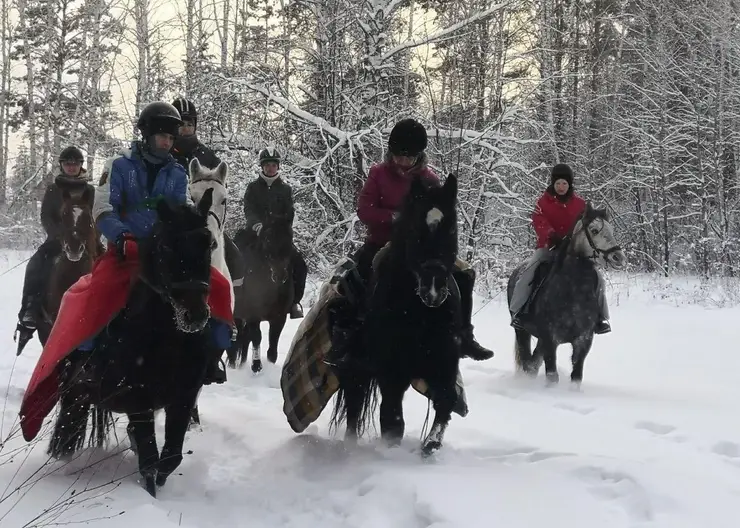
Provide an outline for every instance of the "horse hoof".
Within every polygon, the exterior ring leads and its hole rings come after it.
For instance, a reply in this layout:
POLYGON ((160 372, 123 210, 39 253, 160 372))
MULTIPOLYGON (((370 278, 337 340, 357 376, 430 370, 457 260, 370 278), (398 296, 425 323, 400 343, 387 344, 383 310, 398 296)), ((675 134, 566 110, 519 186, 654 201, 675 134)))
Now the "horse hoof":
POLYGON ((261 360, 256 360, 252 362, 251 369, 253 373, 257 373, 261 371, 262 369, 262 364, 261 360))
POLYGON ((267 358, 270 363, 271 363, 275 364, 277 360, 277 351, 269 350, 268 349, 267 358))
POLYGON ((154 498, 156 498, 157 489, 156 484, 156 479, 154 475, 146 475, 145 478, 145 488, 148 493, 154 498))
POLYGON ((422 448, 421 453, 422 458, 427 458, 431 456, 442 447, 441 442, 437 441, 430 441, 425 444, 422 448))
POLYGON ((570 391, 575 392, 582 392, 581 385, 582 384, 582 380, 571 380, 570 389, 570 391))
POLYGON ((551 386, 556 385, 559 383, 559 375, 556 371, 551 373, 546 373, 547 386, 551 386))
POLYGON ((159 487, 163 487, 168 479, 168 475, 162 474, 163 473, 158 473, 156 479, 156 486, 159 487))

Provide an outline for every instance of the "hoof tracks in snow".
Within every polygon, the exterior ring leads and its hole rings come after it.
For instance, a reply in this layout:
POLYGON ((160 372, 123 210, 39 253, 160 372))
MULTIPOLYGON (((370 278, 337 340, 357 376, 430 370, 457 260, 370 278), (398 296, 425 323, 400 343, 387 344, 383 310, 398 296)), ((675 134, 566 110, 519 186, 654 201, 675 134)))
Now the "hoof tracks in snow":
POLYGON ((605 501, 613 501, 618 503, 628 516, 637 522, 648 522, 653 520, 654 514, 648 494, 635 478, 626 473, 593 466, 587 466, 576 470, 575 474, 587 483, 589 492, 595 496, 605 501))

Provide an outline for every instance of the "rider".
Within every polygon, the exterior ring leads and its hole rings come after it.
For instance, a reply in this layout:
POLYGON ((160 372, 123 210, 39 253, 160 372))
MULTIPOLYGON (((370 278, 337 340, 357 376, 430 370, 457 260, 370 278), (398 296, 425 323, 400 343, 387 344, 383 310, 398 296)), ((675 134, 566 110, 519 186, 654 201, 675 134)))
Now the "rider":
MULTIPOLYGON (((259 236, 264 224, 271 220, 280 220, 292 225, 295 213, 292 190, 290 186, 284 182, 278 173, 281 159, 280 153, 276 149, 268 147, 261 150, 258 156, 261 173, 257 179, 249 183, 245 193, 243 202, 246 221, 246 228, 259 236)), ((307 275, 307 265, 302 255, 294 245, 291 261, 293 270, 294 292, 294 303, 291 308, 290 315, 291 319, 302 318, 304 314, 300 302, 304 294, 307 275)))
MULTIPOLYGON (((419 176, 424 183, 430 186, 440 186, 439 177, 427 165, 427 156, 425 152, 428 141, 426 130, 423 125, 412 119, 405 119, 397 122, 390 134, 387 153, 384 161, 371 167, 368 178, 363 187, 358 202, 358 217, 367 226, 368 234, 364 244, 352 257, 362 278, 368 282, 372 272, 372 265, 374 257, 390 240, 393 221, 398 217, 400 209, 410 189, 413 177, 419 176)), ((493 352, 481 346, 475 339, 473 332, 472 318, 474 275, 471 269, 464 271, 456 268, 453 274, 460 290, 464 327, 461 355, 476 360, 483 360, 493 358, 493 352)))
MULTIPOLYGON (((157 220, 156 203, 159 199, 168 199, 178 203, 189 203, 188 181, 184 169, 170 153, 182 122, 178 110, 169 103, 158 101, 149 104, 143 108, 137 122, 137 127, 142 135, 142 140, 133 142, 130 150, 126 150, 108 162, 96 194, 93 214, 98 228, 115 249, 114 253, 108 252, 101 259, 118 258, 123 261, 138 239, 148 236, 157 220)), ((218 358, 214 358, 207 371, 205 383, 222 382, 216 372, 220 370, 218 358)), ((223 348, 227 348, 230 337, 221 340, 223 348)), ((89 340, 81 349, 91 349, 93 343, 89 340)), ((221 336, 220 327, 214 326, 214 332, 221 336)))
MULTIPOLYGON (((549 259, 551 249, 557 248, 566 236, 586 207, 585 201, 574 192, 573 179, 573 171, 568 164, 557 164, 552 168, 550 185, 537 202, 532 218, 537 237, 537 249, 527 263, 516 283, 510 303, 510 310, 513 315, 511 326, 523 328, 530 322, 529 306, 531 302, 532 286, 538 266, 549 259)), ((605 334, 611 331, 608 308, 606 300, 603 276, 599 272, 599 320, 595 330, 596 334, 605 334)))
MULTIPOLYGON (((189 174, 189 164, 195 157, 205 168, 214 169, 222 162, 215 153, 201 142, 197 136, 198 113, 195 104, 189 100, 181 97, 174 100, 173 105, 179 112, 183 122, 179 129, 179 134, 176 138, 172 151, 174 157, 185 169, 189 174)), ((224 255, 234 288, 242 285, 244 277, 244 271, 239 250, 227 233, 224 231, 224 255)))
POLYGON ((41 310, 41 300, 46 287, 46 280, 50 273, 52 263, 61 252, 62 248, 58 238, 61 227, 61 212, 63 201, 62 187, 89 185, 84 165, 84 155, 77 146, 67 146, 58 156, 59 172, 54 181, 47 186, 42 200, 41 213, 41 222, 47 237, 27 263, 20 311, 18 315, 19 351, 30 340, 37 326, 41 310))

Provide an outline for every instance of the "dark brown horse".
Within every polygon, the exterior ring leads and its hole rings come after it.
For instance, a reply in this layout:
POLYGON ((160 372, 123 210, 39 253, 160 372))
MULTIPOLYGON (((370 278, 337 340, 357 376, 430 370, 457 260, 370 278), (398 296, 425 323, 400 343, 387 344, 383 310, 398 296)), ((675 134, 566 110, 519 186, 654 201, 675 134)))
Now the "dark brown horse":
POLYGON ((234 240, 241 253, 245 268, 245 275, 243 285, 235 289, 235 301, 234 316, 238 326, 239 337, 232 347, 227 353, 230 367, 243 366, 246 361, 249 344, 252 343, 252 372, 259 372, 262 368, 260 346, 262 337, 260 326, 261 321, 269 322, 269 344, 267 359, 272 363, 276 363, 278 341, 293 302, 294 293, 293 274, 291 259, 293 248, 293 233, 290 225, 280 219, 264 223, 259 235, 251 231, 243 230, 238 231, 234 240))
POLYGON ((38 324, 38 336, 41 343, 45 345, 58 312, 64 293, 82 276, 89 273, 96 258, 102 253, 103 249, 92 215, 92 208, 94 197, 94 188, 89 185, 80 186, 76 185, 64 186, 58 184, 62 186, 63 196, 61 215, 62 222, 59 239, 62 251, 52 264, 46 290, 42 296, 42 316, 38 324))

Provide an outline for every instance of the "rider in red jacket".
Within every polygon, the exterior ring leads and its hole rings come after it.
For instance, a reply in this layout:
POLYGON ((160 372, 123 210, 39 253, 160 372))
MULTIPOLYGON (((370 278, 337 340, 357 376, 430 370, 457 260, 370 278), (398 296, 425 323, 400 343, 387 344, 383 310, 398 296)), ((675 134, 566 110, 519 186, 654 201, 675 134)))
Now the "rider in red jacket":
MULTIPOLYGON (((551 184, 537 202, 532 218, 533 225, 537 236, 537 249, 522 272, 515 286, 510 305, 510 310, 513 315, 511 326, 524 327, 528 321, 528 306, 532 290, 532 284, 538 266, 549 258, 551 248, 557 247, 573 226, 586 207, 585 201, 573 191, 573 170, 566 164, 558 164, 553 167, 551 174, 551 184)), ((596 329, 597 335, 611 332, 603 282, 603 278, 599 272, 599 289, 600 319, 596 329)))

